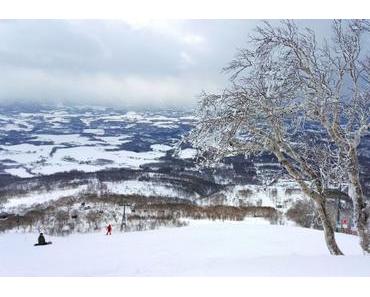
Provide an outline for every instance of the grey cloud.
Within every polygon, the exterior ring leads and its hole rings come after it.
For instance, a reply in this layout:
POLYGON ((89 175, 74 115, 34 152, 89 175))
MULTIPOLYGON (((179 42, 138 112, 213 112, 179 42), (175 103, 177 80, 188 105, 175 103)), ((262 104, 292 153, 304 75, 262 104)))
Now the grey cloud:
MULTIPOLYGON (((193 105, 202 89, 213 90, 220 89, 225 85, 226 77, 219 71, 233 56, 237 48, 245 45, 247 36, 259 21, 253 20, 197 20, 158 22, 143 24, 132 24, 122 21, 102 21, 17 20, 19 21, 0 21, 0 69, 2 76, 0 83, 0 103, 18 100, 29 100, 43 102, 63 102, 81 104, 95 104, 138 107, 163 106, 188 107, 193 105)), ((323 32, 329 27, 327 21, 299 21, 303 24, 313 24, 323 32)))

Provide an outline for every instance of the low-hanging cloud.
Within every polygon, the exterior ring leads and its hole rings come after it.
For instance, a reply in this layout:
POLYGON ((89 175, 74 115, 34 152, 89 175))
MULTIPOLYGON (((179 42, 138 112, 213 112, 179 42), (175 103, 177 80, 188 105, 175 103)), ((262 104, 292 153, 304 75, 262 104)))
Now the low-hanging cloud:
POLYGON ((233 57, 236 48, 245 45, 246 38, 258 21, 205 21, 198 20, 190 21, 162 21, 140 22, 114 21, 90 21, 17 20, 19 21, 0 21, 0 68, 2 75, 0 82, 0 104, 20 100, 47 103, 91 104, 130 107, 170 107, 185 108, 193 106, 201 89, 212 90, 220 89, 225 85, 226 77, 220 73, 221 68, 233 57))
POLYGON ((136 75, 112 75, 104 73, 90 74, 80 74, 72 76, 68 73, 54 73, 51 75, 43 71, 25 69, 14 71, 9 70, 6 77, 4 77, 0 83, 0 98, 8 98, 7 102, 26 99, 33 102, 46 103, 91 104, 96 104, 120 107, 136 107, 140 108, 151 107, 179 107, 188 108, 192 107, 196 98, 198 90, 204 88, 210 90, 217 90, 218 86, 211 79, 195 80, 190 76, 170 77, 148 77, 136 75))

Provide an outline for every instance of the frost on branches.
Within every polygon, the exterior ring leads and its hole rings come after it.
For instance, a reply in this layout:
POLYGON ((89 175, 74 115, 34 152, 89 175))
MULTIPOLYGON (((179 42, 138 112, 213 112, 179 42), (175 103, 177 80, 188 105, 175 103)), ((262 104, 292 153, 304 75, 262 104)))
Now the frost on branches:
POLYGON ((284 21, 277 27, 266 22, 256 28, 254 35, 250 36, 247 48, 241 49, 233 61, 224 70, 231 74, 231 85, 220 94, 202 93, 198 111, 198 124, 187 138, 199 151, 200 158, 207 162, 219 160, 226 156, 241 154, 251 154, 267 151, 274 154, 288 174, 297 182, 306 196, 313 200, 322 222, 327 246, 331 254, 338 255, 342 254, 335 240, 334 231, 328 217, 326 206, 329 191, 336 188, 342 183, 347 183, 354 206, 354 216, 363 252, 369 252, 368 209, 360 181, 360 175, 357 148, 363 135, 369 132, 370 90, 370 59, 362 52, 363 38, 368 36, 370 26, 367 21, 333 21, 333 39, 318 43, 313 31, 307 28, 301 30, 293 21, 284 21))

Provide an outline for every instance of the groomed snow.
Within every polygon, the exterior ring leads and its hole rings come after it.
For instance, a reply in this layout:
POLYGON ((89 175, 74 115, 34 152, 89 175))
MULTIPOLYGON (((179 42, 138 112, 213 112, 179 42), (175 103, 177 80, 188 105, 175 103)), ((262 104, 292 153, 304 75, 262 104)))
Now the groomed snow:
POLYGON ((356 237, 351 235, 337 234, 337 241, 347 256, 330 256, 325 246, 322 231, 294 227, 270 225, 263 221, 255 219, 249 219, 243 222, 227 222, 191 221, 189 226, 180 228, 166 228, 150 231, 125 233, 113 232, 113 236, 105 236, 103 229, 100 233, 76 234, 66 237, 54 237, 46 236, 46 240, 52 240, 54 244, 43 247, 34 247, 38 234, 8 233, 0 234, 0 276, 7 276, 370 276, 370 258, 361 255, 356 237))

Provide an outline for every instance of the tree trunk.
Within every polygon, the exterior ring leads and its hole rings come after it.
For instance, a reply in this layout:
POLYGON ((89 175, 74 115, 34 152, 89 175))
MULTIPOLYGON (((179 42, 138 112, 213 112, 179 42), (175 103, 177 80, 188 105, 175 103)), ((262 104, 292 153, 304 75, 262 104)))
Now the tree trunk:
POLYGON ((319 215, 324 231, 324 233, 326 245, 328 247, 330 254, 335 255, 343 255, 342 251, 340 249, 337 244, 335 240, 335 236, 334 229, 330 221, 330 219, 326 210, 325 203, 324 201, 318 202, 315 201, 317 211, 318 211, 319 215))
POLYGON ((326 244, 330 254, 335 255, 343 255, 336 242, 334 230, 329 217, 326 210, 325 199, 321 194, 316 191, 311 191, 302 179, 297 171, 290 163, 279 149, 275 149, 274 153, 277 158, 282 165, 287 171, 290 176, 296 181, 305 195, 314 201, 317 210, 322 223, 325 239, 326 244))
POLYGON ((332 225, 329 217, 327 213, 325 203, 324 201, 320 202, 315 201, 317 210, 323 227, 325 239, 325 241, 330 253, 333 255, 343 255, 342 251, 341 251, 336 242, 335 237, 334 229, 332 225))
POLYGON ((359 174, 359 167, 357 154, 355 150, 351 149, 349 153, 350 160, 348 173, 349 181, 349 189, 348 193, 353 202, 354 212, 354 216, 355 224, 357 229, 360 242, 360 246, 365 254, 370 254, 370 237, 368 223, 369 216, 366 210, 366 204, 360 181, 359 174))

